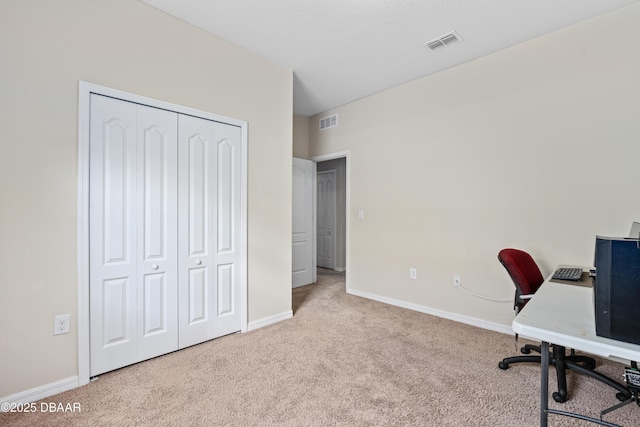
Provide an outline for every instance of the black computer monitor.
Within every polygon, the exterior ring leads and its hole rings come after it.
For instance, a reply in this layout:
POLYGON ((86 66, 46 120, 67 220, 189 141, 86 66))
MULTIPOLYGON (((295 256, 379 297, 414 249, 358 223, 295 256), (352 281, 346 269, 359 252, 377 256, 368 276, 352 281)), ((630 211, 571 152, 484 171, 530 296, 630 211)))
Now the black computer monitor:
POLYGON ((595 258, 596 274, 594 282, 594 300, 596 331, 596 335, 636 344, 640 344, 640 328, 638 324, 638 307, 640 307, 640 239, 602 237, 597 235, 595 247, 595 258))

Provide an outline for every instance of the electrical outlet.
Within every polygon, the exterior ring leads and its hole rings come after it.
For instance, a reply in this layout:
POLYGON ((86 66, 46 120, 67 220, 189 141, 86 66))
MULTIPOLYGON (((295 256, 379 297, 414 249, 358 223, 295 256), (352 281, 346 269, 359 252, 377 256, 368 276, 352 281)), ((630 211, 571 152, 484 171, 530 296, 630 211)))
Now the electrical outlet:
POLYGON ((410 279, 417 279, 417 269, 415 268, 410 268, 410 272, 409 275, 410 279))
POLYGON ((54 318, 54 335, 66 334, 70 332, 70 314, 64 314, 62 315, 56 315, 54 318))
POLYGON ((461 279, 460 275, 454 275, 453 281, 453 285, 458 287, 461 286, 461 279))

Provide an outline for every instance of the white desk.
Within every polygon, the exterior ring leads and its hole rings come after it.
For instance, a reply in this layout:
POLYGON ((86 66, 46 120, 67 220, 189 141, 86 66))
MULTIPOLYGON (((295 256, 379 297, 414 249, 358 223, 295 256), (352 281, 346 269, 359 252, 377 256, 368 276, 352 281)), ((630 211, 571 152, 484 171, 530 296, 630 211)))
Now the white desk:
MULTIPOLYGON (((640 346, 597 336, 595 330, 595 318, 593 298, 593 288, 552 282, 548 278, 512 323, 513 330, 520 335, 542 342, 541 406, 540 413, 540 426, 546 427, 548 414, 552 413, 571 416, 596 422, 597 420, 548 408, 548 387, 549 343, 607 358, 613 358, 627 364, 631 361, 640 361, 640 346)), ((603 425, 613 425, 604 422, 603 425)))

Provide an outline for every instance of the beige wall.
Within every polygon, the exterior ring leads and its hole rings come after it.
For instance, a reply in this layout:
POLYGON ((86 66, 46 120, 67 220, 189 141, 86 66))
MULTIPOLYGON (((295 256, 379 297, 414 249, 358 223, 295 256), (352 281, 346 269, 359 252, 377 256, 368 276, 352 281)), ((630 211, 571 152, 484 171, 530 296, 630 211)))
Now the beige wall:
POLYGON ((350 226, 351 230, 350 271, 351 289, 497 325, 507 330, 513 317, 512 302, 490 302, 470 295, 452 286, 453 274, 461 274, 462 285, 482 295, 512 301, 513 285, 495 257, 503 247, 517 247, 531 252, 546 276, 558 263, 592 265, 595 235, 626 235, 633 220, 640 220, 640 29, 640 4, 623 9, 312 117, 311 123, 328 114, 340 113, 340 126, 323 132, 310 128, 310 157, 350 149, 350 226), (409 267, 418 268, 418 280, 409 280, 409 267), (356 219, 359 209, 365 210, 365 220, 356 219))
POLYGON ((238 119, 249 122, 248 241, 248 311, 250 323, 291 311, 291 243, 292 72, 275 65, 134 0, 58 0, 54 2, 30 0, 1 0, 0 5, 0 135, 3 154, 0 158, 0 198, 2 205, 0 220, 0 322, 6 326, 0 336, 0 398, 77 375, 77 337, 75 325, 77 309, 77 243, 78 80, 94 83, 238 119), (72 334, 52 336, 54 314, 71 313, 72 334))
POLYGON ((293 115, 293 157, 305 159, 308 159, 309 153, 309 117, 300 115, 293 115))

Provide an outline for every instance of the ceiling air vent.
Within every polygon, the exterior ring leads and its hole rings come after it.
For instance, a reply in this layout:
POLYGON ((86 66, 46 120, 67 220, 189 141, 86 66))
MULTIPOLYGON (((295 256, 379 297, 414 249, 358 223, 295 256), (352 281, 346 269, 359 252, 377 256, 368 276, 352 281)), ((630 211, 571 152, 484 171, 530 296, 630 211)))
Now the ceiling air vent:
POLYGON ((332 127, 336 127, 338 124, 338 116, 339 115, 336 114, 320 119, 320 130, 322 131, 332 127))
POLYGON ((424 43, 424 46, 433 51, 443 48, 462 41, 462 38, 454 31, 452 31, 428 42, 424 43))

